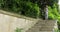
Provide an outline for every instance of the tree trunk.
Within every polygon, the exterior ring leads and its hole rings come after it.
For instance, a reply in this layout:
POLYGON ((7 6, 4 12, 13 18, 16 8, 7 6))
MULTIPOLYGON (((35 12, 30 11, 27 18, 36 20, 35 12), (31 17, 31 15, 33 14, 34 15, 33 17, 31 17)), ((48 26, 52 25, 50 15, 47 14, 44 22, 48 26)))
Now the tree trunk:
POLYGON ((45 20, 49 19, 48 18, 48 6, 46 4, 46 7, 44 9, 45 14, 44 17, 45 15, 45 20))
POLYGON ((45 20, 49 19, 48 18, 48 6, 46 5, 42 5, 41 8, 40 12, 41 14, 41 18, 43 18, 45 20))

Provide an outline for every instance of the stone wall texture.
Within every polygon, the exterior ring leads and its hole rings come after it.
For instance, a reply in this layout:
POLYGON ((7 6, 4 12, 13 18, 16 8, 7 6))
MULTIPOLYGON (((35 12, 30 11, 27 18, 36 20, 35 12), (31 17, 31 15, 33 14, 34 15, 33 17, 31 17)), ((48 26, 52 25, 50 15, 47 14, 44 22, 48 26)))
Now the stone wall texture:
POLYGON ((14 32, 14 30, 18 27, 19 28, 23 28, 24 31, 31 27, 33 25, 38 21, 34 20, 30 20, 22 18, 19 18, 7 15, 1 14, 0 15, 0 32, 14 32))
POLYGON ((0 11, 0 32, 15 32, 16 28, 22 28, 23 29, 22 32, 52 32, 54 28, 54 27, 58 27, 54 24, 56 24, 56 21, 52 20, 48 20, 36 19, 25 17, 21 16, 21 17, 15 14, 16 16, 15 18, 14 14, 8 13, 9 12, 5 12, 1 10, 0 11), (10 14, 11 14, 11 15, 10 16, 10 14))

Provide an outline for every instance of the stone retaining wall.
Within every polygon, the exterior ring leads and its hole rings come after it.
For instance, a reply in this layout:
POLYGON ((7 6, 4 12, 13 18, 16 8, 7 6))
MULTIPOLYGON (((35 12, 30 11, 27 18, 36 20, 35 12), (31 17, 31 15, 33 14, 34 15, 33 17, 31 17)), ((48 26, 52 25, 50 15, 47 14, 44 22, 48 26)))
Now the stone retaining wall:
POLYGON ((6 11, 0 10, 0 32, 15 32, 16 28, 22 28, 23 29, 22 32, 30 32, 30 31, 32 32, 35 31, 35 32, 39 30, 39 32, 41 31, 50 31, 48 29, 50 29, 52 31, 54 29, 54 26, 57 26, 55 25, 56 21, 52 20, 33 19, 33 18, 25 17, 25 16, 18 15, 14 13, 14 14, 9 12, 6 12, 6 11), (45 29, 47 29, 45 30, 45 29), (48 27, 49 26, 49 27, 48 27), (50 26, 51 26, 51 27, 50 26), (32 27, 33 27, 33 28, 32 27), (50 28, 49 27, 50 27, 50 28), (39 29, 38 29, 39 28, 39 29), (51 28, 51 29, 50 28, 51 28), (30 29, 30 30, 29 29, 30 29))
POLYGON ((27 30, 29 28, 37 22, 37 20, 31 20, 30 18, 30 20, 22 18, 19 18, 7 15, 1 14, 0 15, 0 32, 15 32, 13 31, 17 28, 23 28, 23 31, 27 30))

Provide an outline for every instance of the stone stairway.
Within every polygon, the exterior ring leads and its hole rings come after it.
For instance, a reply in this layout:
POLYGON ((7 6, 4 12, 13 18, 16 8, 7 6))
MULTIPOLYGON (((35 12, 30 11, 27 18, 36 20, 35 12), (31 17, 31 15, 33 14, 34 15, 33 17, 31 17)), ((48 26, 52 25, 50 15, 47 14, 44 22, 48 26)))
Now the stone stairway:
POLYGON ((48 20, 39 20, 35 25, 26 31, 27 32, 54 32, 54 28, 56 21, 48 20))

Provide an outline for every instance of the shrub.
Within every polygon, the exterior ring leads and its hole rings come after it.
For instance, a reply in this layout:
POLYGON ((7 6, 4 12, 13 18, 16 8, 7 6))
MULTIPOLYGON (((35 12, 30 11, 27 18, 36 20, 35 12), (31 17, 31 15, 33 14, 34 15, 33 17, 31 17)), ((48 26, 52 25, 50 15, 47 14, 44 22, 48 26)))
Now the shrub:
POLYGON ((27 3, 27 5, 26 5, 28 9, 28 10, 25 11, 25 15, 27 16, 34 17, 34 18, 39 16, 39 6, 38 8, 37 4, 27 3), (29 9, 29 7, 30 7, 30 8, 29 9))
POLYGON ((55 32, 60 32, 60 30, 58 29, 54 29, 55 32))
POLYGON ((3 0, 2 2, 5 4, 1 4, 1 7, 5 9, 8 9, 8 11, 13 12, 19 14, 25 15, 26 16, 35 18, 38 17, 39 12, 39 8, 38 5, 28 1, 16 0, 3 0))
POLYGON ((58 19, 59 15, 58 11, 55 5, 53 5, 53 8, 49 7, 47 8, 49 9, 48 13, 49 15, 48 14, 49 19, 58 19))
POLYGON ((22 29, 16 28, 15 32, 22 32, 22 29))

